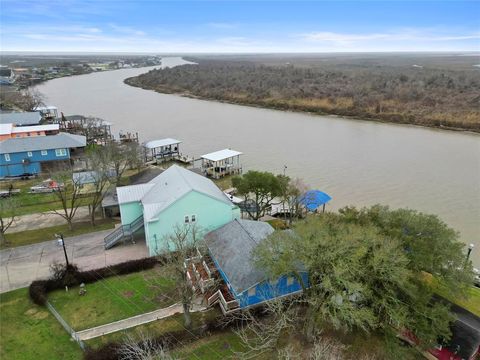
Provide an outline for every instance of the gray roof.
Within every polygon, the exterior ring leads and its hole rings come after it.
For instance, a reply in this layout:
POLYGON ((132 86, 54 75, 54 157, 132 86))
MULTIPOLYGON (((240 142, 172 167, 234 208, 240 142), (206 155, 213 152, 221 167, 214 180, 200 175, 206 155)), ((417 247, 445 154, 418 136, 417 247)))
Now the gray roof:
POLYGON ((119 204, 135 201, 141 201, 144 208, 144 216, 146 221, 152 220, 161 212, 176 201, 189 192, 193 190, 211 197, 230 205, 232 205, 228 198, 211 180, 204 177, 177 165, 173 165, 146 184, 118 187, 117 190, 119 204))
POLYGON ((0 143, 0 153, 14 153, 30 151, 47 150, 52 149, 71 148, 86 147, 86 140, 85 136, 69 134, 70 133, 60 133, 56 135, 39 136, 19 138, 12 138, 4 140, 0 143))
POLYGON ((236 219, 220 228, 209 233, 205 236, 205 240, 211 255, 229 280, 231 285, 237 294, 239 294, 244 291, 265 279, 266 275, 264 271, 255 267, 251 257, 253 249, 268 236, 274 232, 273 226, 265 222, 246 220, 240 220, 236 219))
POLYGON ((40 112, 36 111, 37 112, 20 112, 4 113, 0 113, 0 123, 5 124, 10 123, 14 124, 18 126, 27 125, 38 125, 42 118, 40 112))

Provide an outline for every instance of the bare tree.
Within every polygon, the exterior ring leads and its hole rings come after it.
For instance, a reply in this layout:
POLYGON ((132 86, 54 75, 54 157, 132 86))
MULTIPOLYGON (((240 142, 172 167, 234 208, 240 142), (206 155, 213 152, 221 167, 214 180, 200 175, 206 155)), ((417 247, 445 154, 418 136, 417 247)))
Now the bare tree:
POLYGON ((164 345, 155 341, 149 336, 141 332, 138 337, 135 337, 129 333, 118 350, 119 360, 172 360, 174 359, 168 352, 164 345))
POLYGON ((0 200, 0 244, 4 244, 6 241, 6 237, 5 232, 15 223, 18 206, 18 201, 15 199, 10 197, 8 198, 0 200))
POLYGON ((96 146, 87 153, 88 164, 91 170, 90 174, 91 178, 91 182, 93 189, 90 199, 89 205, 90 211, 90 220, 92 225, 95 226, 96 211, 101 204, 111 184, 114 183, 116 178, 111 167, 111 158, 114 151, 107 147, 96 146))
POLYGON ((61 210, 53 210, 52 213, 56 214, 63 218, 67 221, 70 230, 73 230, 73 219, 80 205, 81 195, 80 179, 73 179, 71 171, 61 171, 52 175, 52 179, 58 183, 58 187, 55 189, 54 194, 61 204, 61 210))
POLYGON ((263 316, 259 316, 259 314, 249 310, 232 314, 232 319, 237 320, 240 325, 235 331, 245 347, 246 351, 235 354, 241 358, 246 359, 256 358, 259 355, 277 348, 280 336, 286 331, 294 328, 294 323, 297 318, 296 313, 295 302, 286 302, 281 299, 275 299, 266 303, 263 316))
POLYGON ((117 185, 120 181, 125 171, 129 168, 139 168, 142 163, 142 157, 140 153, 140 148, 137 142, 132 142, 121 144, 114 142, 109 142, 105 147, 108 154, 110 165, 113 170, 115 174, 115 182, 117 185))
POLYGON ((169 274, 176 283, 176 289, 183 305, 184 324, 187 329, 191 327, 192 323, 190 313, 191 307, 195 294, 187 276, 187 270, 185 264, 187 259, 197 255, 197 246, 200 245, 201 233, 201 229, 194 224, 186 224, 183 226, 176 225, 171 234, 165 238, 166 249, 164 249, 167 260, 167 277, 169 274))
POLYGON ((303 208, 300 201, 302 195, 306 193, 309 187, 304 183, 302 179, 296 178, 294 179, 290 179, 283 194, 283 200, 287 205, 290 213, 289 222, 291 224, 293 220, 301 217, 303 212, 303 208))

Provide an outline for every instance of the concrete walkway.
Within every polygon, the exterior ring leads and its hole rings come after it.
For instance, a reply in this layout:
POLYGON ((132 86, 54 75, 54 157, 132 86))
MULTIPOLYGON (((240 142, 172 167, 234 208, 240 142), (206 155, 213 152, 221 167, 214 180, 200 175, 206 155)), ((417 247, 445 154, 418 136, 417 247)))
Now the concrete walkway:
MULTIPOLYGON (((20 232, 22 231, 55 226, 67 224, 66 223, 65 219, 58 215, 51 212, 44 212, 42 213, 37 213, 24 215, 16 217, 15 221, 8 230, 8 233, 20 232)), ((89 221, 89 212, 88 207, 79 207, 76 212, 75 217, 75 222, 85 221, 89 221)))
MULTIPOLYGON (((50 264, 55 263, 64 263, 65 259, 62 246, 55 240, 45 242, 8 249, 0 250, 0 293, 28 286, 34 280, 50 277, 50 264)), ((107 230, 71 237, 65 239, 67 254, 70 262, 76 264, 80 270, 86 270, 98 268, 148 256, 148 252, 142 234, 136 244, 126 243, 108 250, 104 250, 104 237, 114 229, 107 230)))
MULTIPOLYGON (((172 316, 178 313, 183 313, 183 308, 182 304, 174 304, 168 307, 128 318, 107 324, 76 332, 80 340, 84 341, 111 333, 134 327, 154 321, 172 316)), ((206 310, 206 307, 198 306, 193 305, 191 312, 196 312, 206 310)))

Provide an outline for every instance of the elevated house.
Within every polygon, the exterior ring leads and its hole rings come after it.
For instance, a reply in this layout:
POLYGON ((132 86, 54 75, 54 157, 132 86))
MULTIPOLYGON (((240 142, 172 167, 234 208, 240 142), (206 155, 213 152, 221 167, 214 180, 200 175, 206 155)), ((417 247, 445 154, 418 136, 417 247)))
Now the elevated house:
POLYGON ((64 133, 60 133, 55 135, 27 137, 11 138, 4 140, 0 142, 0 178, 30 175, 35 175, 47 170, 65 166, 70 163, 72 151, 86 146, 86 140, 84 136, 75 135, 64 133))
POLYGON ((241 174, 242 170, 240 159, 241 152, 229 149, 224 149, 219 151, 218 151, 207 154, 201 156, 202 164, 201 163, 202 171, 205 175, 213 178, 218 179, 224 176, 229 175, 241 174))
POLYGON ((308 272, 299 269, 298 273, 302 281, 292 274, 287 274, 275 279, 269 279, 264 270, 255 266, 252 257, 252 250, 275 231, 269 223, 249 220, 236 219, 209 233, 205 237, 209 255, 216 267, 224 284, 219 286, 218 290, 208 297, 208 305, 219 303, 224 313, 259 305, 267 301, 287 296, 298 294, 303 291, 302 282, 304 287, 308 287, 308 272))
POLYGON ((168 250, 166 237, 172 234, 173 229, 177 226, 190 226, 194 224, 202 231, 209 231, 217 228, 240 216, 240 211, 229 199, 211 180, 177 165, 173 165, 147 183, 143 184, 127 186, 117 188, 117 197, 120 210, 122 226, 117 229, 105 238, 105 247, 108 248, 120 241, 131 236, 134 232, 144 228, 146 242, 150 255, 155 255, 168 250))
POLYGON ((16 126, 10 122, 6 124, 0 124, 0 141, 5 140, 10 138, 29 137, 39 136, 52 135, 59 133, 59 125, 57 124, 34 125, 30 126, 16 126))

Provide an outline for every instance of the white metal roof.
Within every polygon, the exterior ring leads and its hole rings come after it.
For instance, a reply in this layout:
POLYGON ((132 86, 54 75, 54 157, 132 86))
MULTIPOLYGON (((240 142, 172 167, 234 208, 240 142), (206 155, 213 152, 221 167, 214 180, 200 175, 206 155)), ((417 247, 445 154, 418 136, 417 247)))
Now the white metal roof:
POLYGON ((0 135, 7 135, 11 134, 12 130, 12 124, 10 123, 4 124, 0 123, 0 135))
POLYGON ((204 155, 200 156, 203 158, 212 161, 218 161, 226 159, 237 156, 242 154, 241 152, 229 149, 225 149, 218 151, 214 152, 204 155))
POLYGON ((169 138, 164 138, 166 139, 153 140, 146 143, 145 146, 146 147, 149 149, 172 145, 181 143, 181 141, 175 139, 169 138))
POLYGON ((54 110, 58 110, 58 108, 54 106, 39 106, 35 108, 35 111, 39 111, 54 110))
POLYGON ((40 131, 52 131, 59 130, 59 124, 48 124, 44 125, 39 125, 20 127, 13 127, 11 133, 33 132, 40 131))
POLYGON ((132 185, 128 186, 117 187, 117 195, 119 204, 123 204, 136 201, 140 201, 143 197, 154 185, 153 183, 149 183, 145 184, 132 185))
POLYGON ((121 187, 117 187, 118 202, 119 204, 137 201, 141 201, 144 209, 144 218, 146 222, 154 219, 164 210, 187 193, 193 190, 211 197, 230 205, 231 203, 229 199, 211 180, 204 177, 177 165, 173 165, 146 184, 136 185, 121 187))

